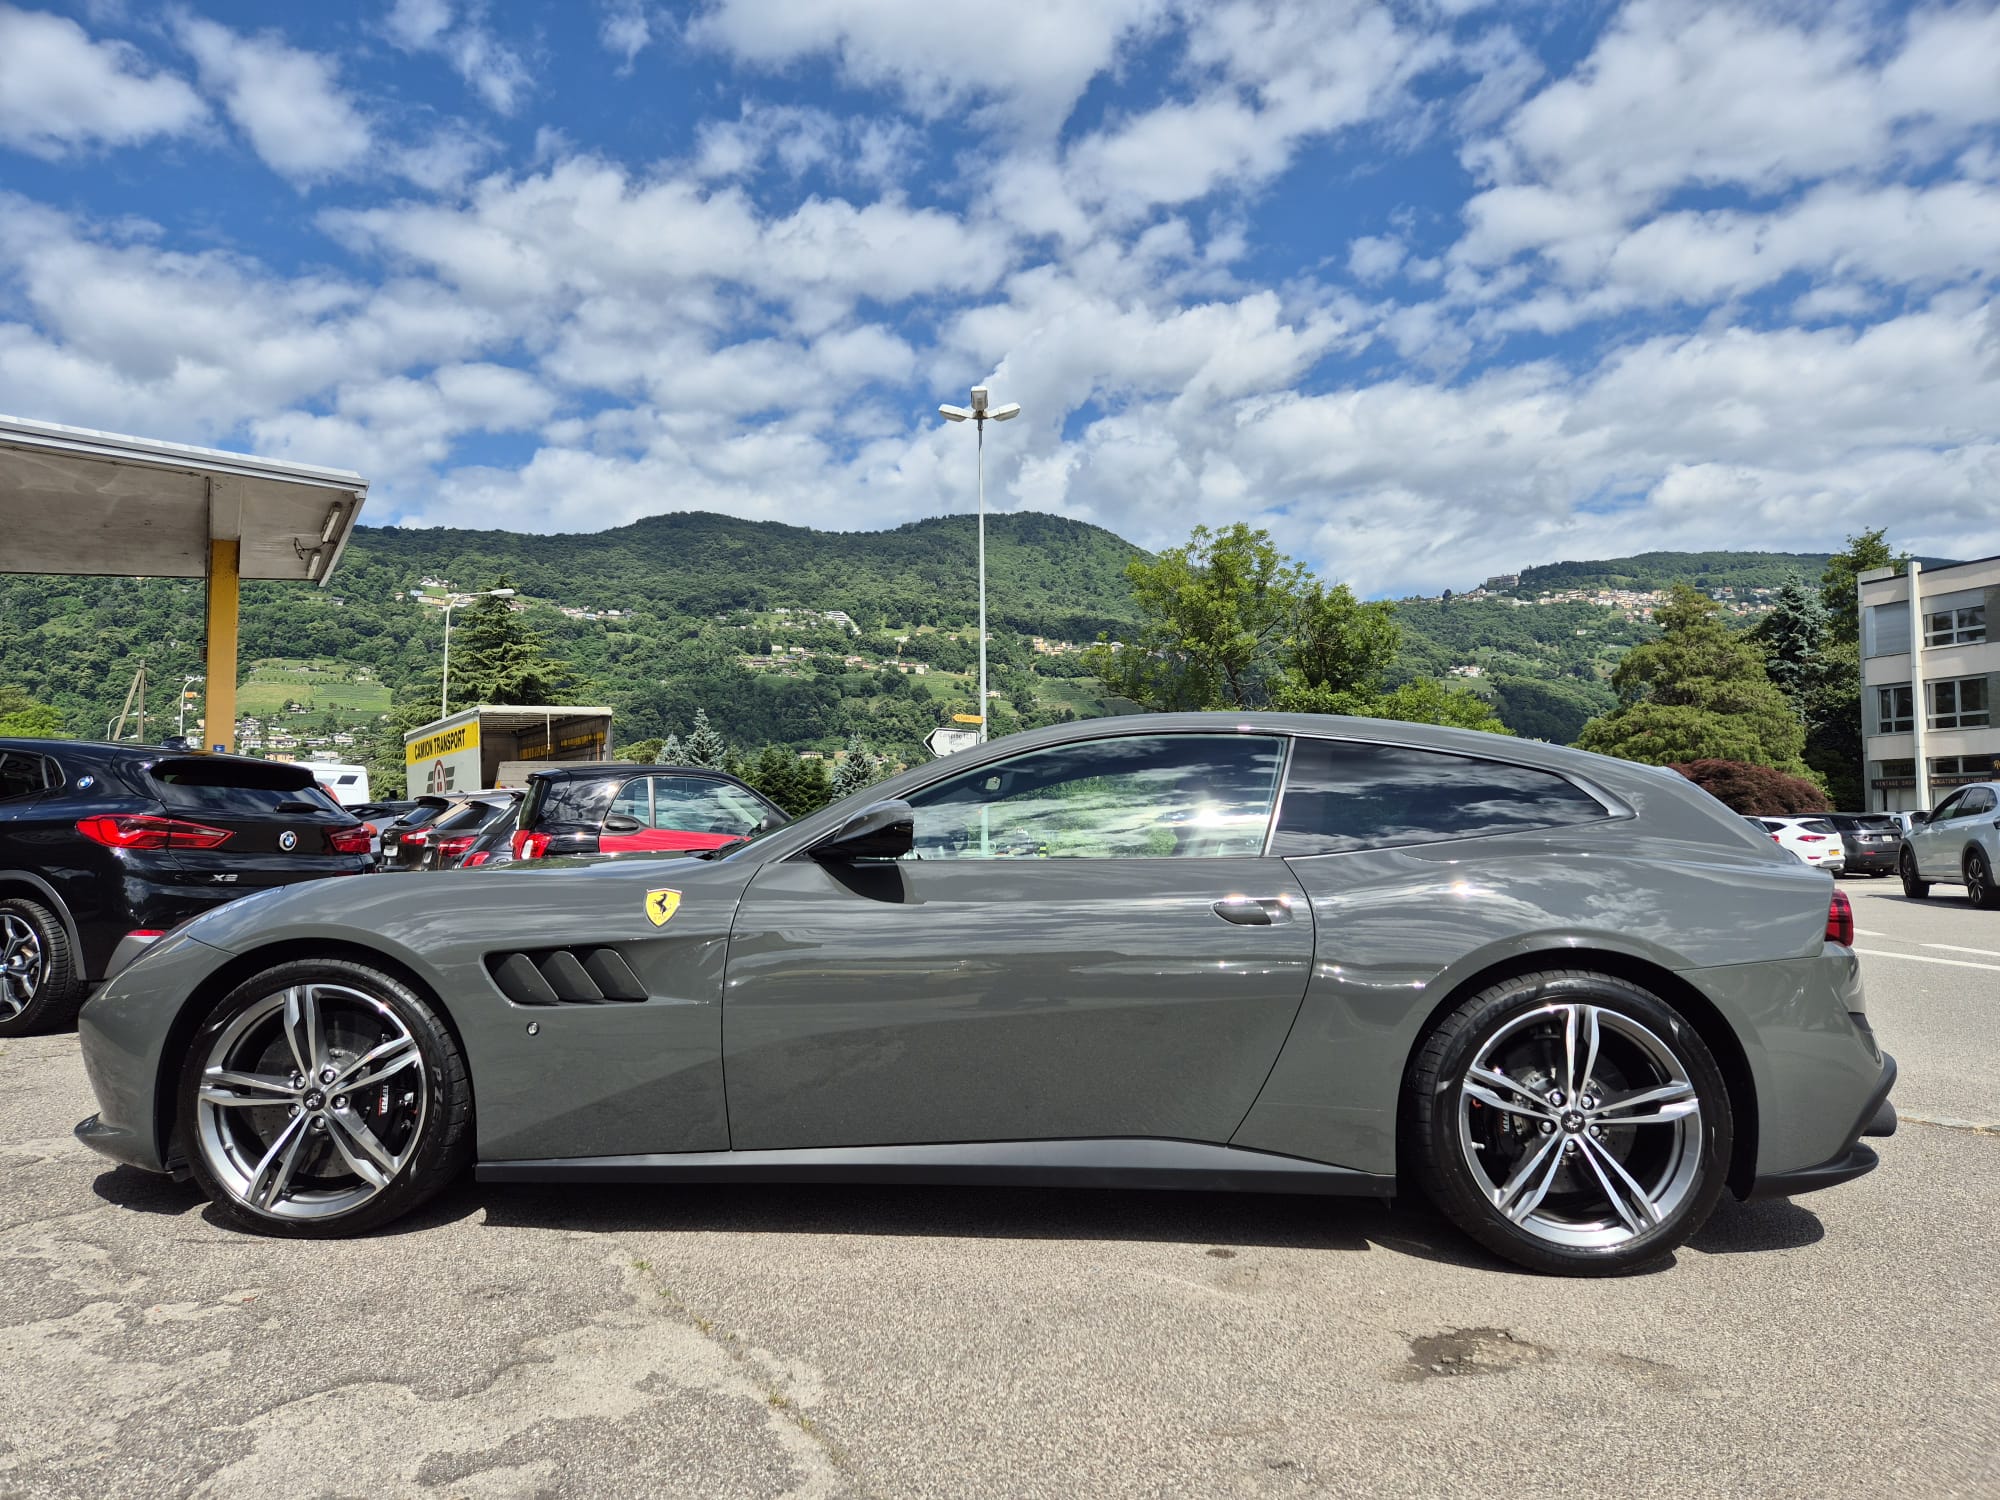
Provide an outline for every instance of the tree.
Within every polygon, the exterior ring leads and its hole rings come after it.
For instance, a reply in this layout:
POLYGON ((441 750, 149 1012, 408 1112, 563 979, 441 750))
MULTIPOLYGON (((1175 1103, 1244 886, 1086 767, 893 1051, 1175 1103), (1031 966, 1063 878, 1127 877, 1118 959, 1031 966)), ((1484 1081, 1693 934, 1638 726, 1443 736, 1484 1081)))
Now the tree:
POLYGON ((1672 768, 1741 814, 1755 816, 1785 816, 1828 811, 1826 795, 1813 782, 1763 766, 1725 759, 1707 759, 1671 764, 1672 768))
POLYGON ((1794 775, 1805 775, 1803 725, 1766 673, 1755 646, 1723 625, 1713 600, 1686 585, 1674 585, 1670 602, 1655 614, 1663 638, 1627 652, 1612 677, 1620 706, 1586 723, 1578 747, 1655 765, 1721 758, 1771 766, 1794 775))
POLYGON ((1186 545, 1163 552, 1156 560, 1133 559, 1125 568, 1143 624, 1133 640, 1114 653, 1106 642, 1092 649, 1092 665, 1107 690, 1150 709, 1259 708, 1268 702, 1270 682, 1280 673, 1277 649, 1292 626, 1307 575, 1303 566, 1282 556, 1266 531, 1238 522, 1217 533, 1198 525, 1186 545))
MULTIPOLYGON (((455 630, 450 698, 455 708, 483 704, 543 704, 559 702, 575 683, 575 672, 548 652, 541 636, 513 609, 511 600, 486 594, 469 613, 469 618, 455 630)), ((494 588, 508 587, 504 573, 494 588)))
POLYGON ((1346 584, 1328 586, 1316 581, 1301 591, 1294 606, 1289 633, 1279 651, 1285 673, 1284 687, 1372 697, 1380 691, 1382 680, 1400 648, 1402 631, 1393 617, 1394 606, 1385 601, 1361 604, 1346 584))
POLYGON ((685 763, 683 747, 677 734, 669 733, 660 742, 654 757, 654 763, 676 765, 685 763))
POLYGON ((690 733, 682 749, 683 761, 686 765, 723 770, 729 758, 729 749, 722 736, 711 727, 706 708, 696 709, 690 733))
POLYGON ((1855 638, 1841 636, 1824 602, 1824 590, 1813 590, 1796 578, 1781 588, 1775 609, 1748 634, 1762 651, 1767 672, 1801 720, 1805 733, 1803 760, 1825 783, 1837 805, 1861 806, 1863 795, 1859 649, 1855 638))
POLYGON ((1418 678, 1353 710, 1361 716, 1462 728, 1511 736, 1515 732, 1496 714, 1493 705, 1471 690, 1446 685, 1434 679, 1418 678))
POLYGON ((36 701, 23 689, 17 686, 0 684, 0 736, 20 738, 64 738, 63 715, 56 708, 36 701))
POLYGON ((864 748, 860 737, 857 733, 849 735, 846 757, 838 763, 831 777, 829 792, 830 800, 842 799, 870 785, 878 778, 879 768, 875 757, 864 748))
POLYGON ((664 742, 657 738, 629 742, 622 749, 617 758, 622 761, 640 764, 655 764, 662 763, 663 759, 661 752, 664 742))
POLYGON ((1885 540, 1886 527, 1847 537, 1847 549, 1829 559, 1821 579, 1821 594, 1835 640, 1858 643, 1859 633, 1857 581, 1859 573, 1881 567, 1890 567, 1899 575, 1907 571, 1910 554, 1893 554, 1885 540))

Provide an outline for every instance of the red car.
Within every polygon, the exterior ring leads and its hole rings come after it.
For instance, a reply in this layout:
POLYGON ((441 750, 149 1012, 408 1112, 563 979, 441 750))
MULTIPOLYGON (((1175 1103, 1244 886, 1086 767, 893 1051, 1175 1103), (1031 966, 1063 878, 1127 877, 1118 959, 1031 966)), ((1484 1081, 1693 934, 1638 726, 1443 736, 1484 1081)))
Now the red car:
POLYGON ((694 852, 716 848, 790 821, 781 809, 736 777, 704 767, 640 766, 627 763, 592 763, 532 773, 511 846, 516 860, 566 855, 655 851, 694 852))

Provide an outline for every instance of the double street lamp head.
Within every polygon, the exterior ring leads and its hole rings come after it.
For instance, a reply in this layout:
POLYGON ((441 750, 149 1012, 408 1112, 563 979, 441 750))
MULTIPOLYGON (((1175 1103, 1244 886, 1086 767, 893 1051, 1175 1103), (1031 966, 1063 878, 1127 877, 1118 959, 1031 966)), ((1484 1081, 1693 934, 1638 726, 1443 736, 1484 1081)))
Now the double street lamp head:
POLYGON ((1021 408, 1017 402, 997 407, 989 407, 990 394, 987 387, 971 387, 969 408, 946 404, 940 406, 939 411, 948 421, 959 422, 975 418, 983 424, 984 420, 1005 421, 1019 415, 1021 408))

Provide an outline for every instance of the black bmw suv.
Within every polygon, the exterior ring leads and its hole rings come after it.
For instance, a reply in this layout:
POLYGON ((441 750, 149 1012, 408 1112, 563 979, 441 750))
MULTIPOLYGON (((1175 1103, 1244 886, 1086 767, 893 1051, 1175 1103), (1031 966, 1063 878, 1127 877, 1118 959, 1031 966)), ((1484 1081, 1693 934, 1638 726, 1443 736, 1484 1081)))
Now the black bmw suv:
POLYGON ((127 744, 0 738, 0 1036, 23 1035, 66 1025, 92 987, 170 928, 218 904, 266 887, 371 869, 366 827, 319 790, 308 766, 127 744))

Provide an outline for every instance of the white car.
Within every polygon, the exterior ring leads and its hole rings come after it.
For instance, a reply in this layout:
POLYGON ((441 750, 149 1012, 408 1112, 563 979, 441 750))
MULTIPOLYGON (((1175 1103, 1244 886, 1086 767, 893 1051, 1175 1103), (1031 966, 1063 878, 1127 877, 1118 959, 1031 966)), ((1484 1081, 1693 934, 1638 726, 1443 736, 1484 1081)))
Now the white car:
POLYGON ((2000 782, 1983 782, 1957 788, 1928 814, 1919 814, 1904 839, 1898 864, 1906 896, 1916 900, 1928 896, 1932 883, 1963 884, 1973 905, 1985 909, 2000 907, 2000 885, 1996 885, 1995 870, 2000 868, 2000 782))
POLYGON ((1845 866, 1845 845, 1837 829, 1820 819, 1806 816, 1752 817, 1747 820, 1764 829, 1776 843, 1806 864, 1834 873, 1840 872, 1845 866))

